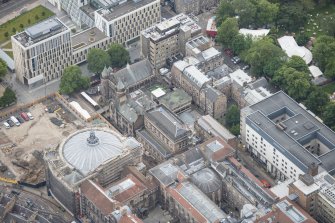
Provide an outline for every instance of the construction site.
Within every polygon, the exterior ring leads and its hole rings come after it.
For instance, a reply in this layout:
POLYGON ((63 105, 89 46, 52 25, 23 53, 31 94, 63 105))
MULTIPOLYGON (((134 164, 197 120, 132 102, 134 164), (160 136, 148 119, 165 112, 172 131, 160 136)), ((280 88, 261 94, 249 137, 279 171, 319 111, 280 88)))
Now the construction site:
POLYGON ((19 117, 21 112, 29 112, 33 115, 33 119, 7 129, 2 126, 0 130, 0 180, 10 183, 15 183, 22 182, 35 185, 45 181, 45 167, 43 158, 45 150, 58 147, 62 140, 77 130, 87 127, 91 127, 104 124, 104 120, 99 119, 99 115, 93 114, 91 120, 86 120, 70 106, 69 99, 65 99, 59 95, 54 95, 39 102, 13 112, 5 116, 0 116, 2 121, 6 121, 11 116, 19 117))

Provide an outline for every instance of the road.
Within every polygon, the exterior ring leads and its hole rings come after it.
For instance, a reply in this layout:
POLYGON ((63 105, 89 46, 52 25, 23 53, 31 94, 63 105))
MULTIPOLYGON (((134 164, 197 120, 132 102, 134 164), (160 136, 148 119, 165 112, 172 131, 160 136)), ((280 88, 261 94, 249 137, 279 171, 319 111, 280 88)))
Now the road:
POLYGON ((1 24, 14 17, 18 15, 18 12, 24 8, 27 5, 37 2, 39 0, 10 0, 9 2, 1 4, 0 7, 0 24, 1 24))
MULTIPOLYGON (((51 220, 51 222, 60 223, 64 223, 71 222, 72 218, 68 213, 65 213, 60 210, 58 204, 57 205, 55 201, 53 201, 51 197, 47 197, 41 192, 35 189, 29 189, 35 191, 35 193, 31 192, 27 190, 20 190, 20 194, 18 195, 18 199, 17 204, 18 204, 22 206, 27 207, 27 201, 31 201, 32 205, 29 209, 34 211, 38 211, 38 213, 46 218, 51 220), (40 196, 36 194, 38 191, 41 195, 40 196)), ((4 186, 0 185, 0 192, 4 192, 10 196, 12 196, 11 191, 12 190, 10 186, 4 186)))

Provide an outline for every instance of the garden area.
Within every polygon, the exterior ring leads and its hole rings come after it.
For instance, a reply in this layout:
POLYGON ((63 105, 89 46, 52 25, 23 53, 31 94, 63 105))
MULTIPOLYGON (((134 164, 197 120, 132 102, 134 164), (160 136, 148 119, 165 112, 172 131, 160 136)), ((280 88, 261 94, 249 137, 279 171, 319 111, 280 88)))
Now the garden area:
POLYGON ((25 12, 13 19, 5 23, 0 25, 0 44, 5 42, 11 38, 9 37, 15 34, 15 33, 20 32, 26 27, 28 27, 41 21, 54 15, 54 13, 48 9, 43 6, 37 6, 37 7, 31 10, 25 12))

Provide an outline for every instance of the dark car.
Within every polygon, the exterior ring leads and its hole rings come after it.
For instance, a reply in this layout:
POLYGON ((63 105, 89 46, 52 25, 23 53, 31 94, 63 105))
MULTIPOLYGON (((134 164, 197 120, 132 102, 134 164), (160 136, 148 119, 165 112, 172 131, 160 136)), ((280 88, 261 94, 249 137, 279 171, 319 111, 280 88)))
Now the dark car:
POLYGON ((13 121, 9 119, 8 118, 7 123, 11 126, 9 127, 13 127, 15 125, 13 121))
POLYGON ((21 124, 25 122, 23 118, 19 116, 16 117, 21 124))

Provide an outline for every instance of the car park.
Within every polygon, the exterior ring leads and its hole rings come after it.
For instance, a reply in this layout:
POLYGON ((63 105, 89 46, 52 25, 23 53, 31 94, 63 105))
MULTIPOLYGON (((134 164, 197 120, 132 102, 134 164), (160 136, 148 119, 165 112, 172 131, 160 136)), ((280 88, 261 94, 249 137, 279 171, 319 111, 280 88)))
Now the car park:
POLYGON ((16 118, 21 124, 25 122, 23 118, 21 116, 17 116, 16 118))
POLYGON ((3 124, 7 130, 8 128, 9 130, 10 126, 7 122, 4 122, 3 124))
POLYGON ((15 118, 17 117, 11 116, 10 118, 16 126, 20 126, 20 122, 15 118))
POLYGON ((26 113, 24 112, 23 111, 20 115, 25 121, 29 121, 30 120, 26 113))
POLYGON ((9 127, 13 127, 15 125, 14 122, 10 119, 9 118, 6 122, 11 126, 9 127))
POLYGON ((33 115, 29 112, 26 113, 30 120, 33 120, 34 119, 33 115))

